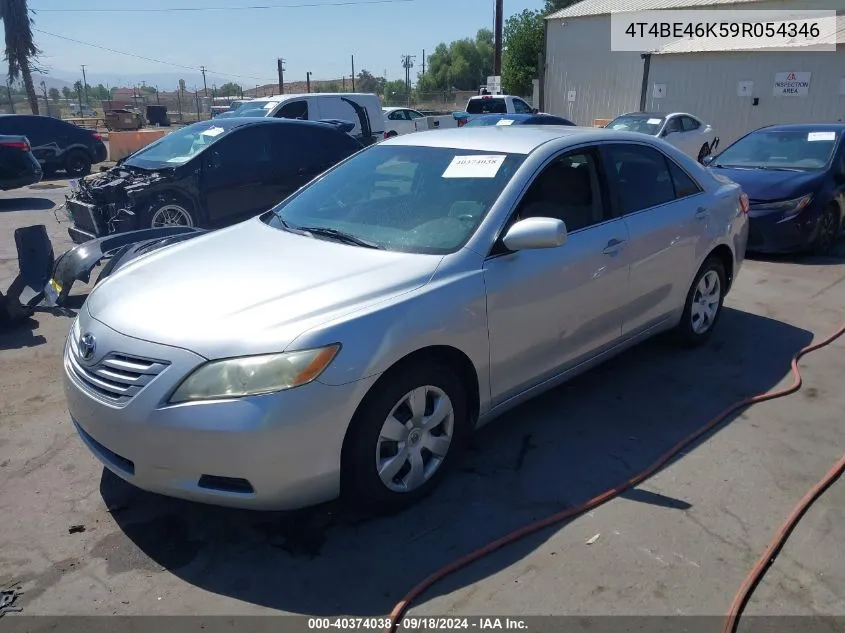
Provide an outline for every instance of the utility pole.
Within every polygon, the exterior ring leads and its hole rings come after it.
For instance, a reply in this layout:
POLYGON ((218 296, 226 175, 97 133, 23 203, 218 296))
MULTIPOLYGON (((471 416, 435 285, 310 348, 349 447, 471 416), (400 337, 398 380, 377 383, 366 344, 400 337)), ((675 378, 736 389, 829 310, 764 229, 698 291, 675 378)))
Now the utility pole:
POLYGON ((212 98, 215 102, 216 100, 216 82, 214 82, 212 88, 212 98))
POLYGON ((13 114, 15 113, 15 109, 13 99, 13 97, 9 80, 7 79, 6 83, 8 99, 9 99, 10 112, 13 114))
POLYGON ((204 94, 206 98, 208 95, 207 85, 206 80, 206 71, 207 71, 206 67, 202 66, 201 67, 200 69, 203 76, 204 90, 204 94))
POLYGON ((345 74, 342 78, 342 90, 345 94, 346 90, 346 79, 345 74))
POLYGON ((83 76, 83 87, 85 98, 86 104, 90 105, 88 94, 88 87, 85 70, 86 65, 81 65, 81 68, 83 76))
POLYGON ((157 104, 160 104, 160 100, 158 87, 156 85, 155 87, 157 104))
POLYGON ((182 90, 182 86, 178 85, 176 90, 177 96, 177 100, 179 117, 179 121, 182 122, 183 118, 182 113, 182 101, 181 96, 182 90))
POLYGON ((43 80, 40 83, 45 101, 45 107, 47 116, 50 116, 49 104, 47 88, 46 84, 43 80))
POLYGON ((197 121, 201 120, 200 115, 200 102, 198 94, 196 87, 194 91, 195 95, 195 99, 197 116, 197 121))
POLYGON ((355 74, 354 55, 352 55, 351 58, 351 67, 352 73, 351 75, 352 89, 353 94, 355 91, 355 74))
POLYGON ((284 66, 285 60, 282 58, 278 58, 277 61, 278 78, 280 95, 284 93, 284 66))
POLYGON ((405 78, 407 101, 407 108, 411 107, 411 78, 410 72, 414 65, 413 61, 417 56, 405 55, 402 58, 402 64, 405 70, 405 78))
POLYGON ((310 78, 312 73, 310 71, 306 73, 306 77, 307 93, 311 93, 310 78))
POLYGON ((501 76, 502 60, 503 36, 503 0, 495 0, 495 20, 494 43, 494 53, 493 76, 501 76))
POLYGON ((425 49, 423 49, 422 60, 422 75, 425 75, 426 64, 426 60, 425 49))
POLYGON ((82 116, 82 94, 81 90, 77 90, 78 103, 79 105, 80 116, 82 116))

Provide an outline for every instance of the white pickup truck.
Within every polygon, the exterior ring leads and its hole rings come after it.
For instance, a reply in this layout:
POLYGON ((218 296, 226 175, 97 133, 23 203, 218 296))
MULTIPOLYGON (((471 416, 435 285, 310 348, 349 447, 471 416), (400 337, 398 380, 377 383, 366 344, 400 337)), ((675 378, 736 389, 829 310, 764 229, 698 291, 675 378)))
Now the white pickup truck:
POLYGON ((481 95, 471 97, 468 101, 464 112, 454 114, 459 127, 480 116, 491 114, 537 114, 538 110, 519 97, 508 95, 481 95))

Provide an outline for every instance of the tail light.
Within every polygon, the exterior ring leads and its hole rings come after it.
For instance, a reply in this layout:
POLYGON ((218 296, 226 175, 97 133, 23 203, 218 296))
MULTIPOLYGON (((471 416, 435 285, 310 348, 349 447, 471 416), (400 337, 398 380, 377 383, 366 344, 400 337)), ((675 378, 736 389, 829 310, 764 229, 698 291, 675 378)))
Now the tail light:
POLYGON ((25 152, 29 152, 31 148, 29 143, 26 141, 0 141, 0 145, 11 148, 18 149, 25 152))
POLYGON ((457 122, 457 127, 463 127, 467 123, 466 119, 458 119, 457 122))
POLYGON ((740 208, 743 214, 747 214, 749 210, 750 205, 748 196, 744 192, 740 194, 740 208))
POLYGON ((92 132, 92 136, 95 140, 99 140, 101 141, 103 140, 103 136, 99 133, 98 132, 94 132, 93 134, 92 132))
POLYGON ((383 135, 383 139, 385 140, 389 138, 389 136, 388 132, 384 132, 383 135))

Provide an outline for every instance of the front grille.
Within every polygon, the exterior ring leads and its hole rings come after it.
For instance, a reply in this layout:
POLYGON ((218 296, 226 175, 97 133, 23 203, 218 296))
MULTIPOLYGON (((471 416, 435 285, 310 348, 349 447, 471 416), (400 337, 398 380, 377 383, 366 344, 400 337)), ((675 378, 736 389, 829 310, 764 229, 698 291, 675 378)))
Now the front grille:
POLYGON ((94 365, 86 366, 79 356, 72 336, 68 342, 65 357, 66 369, 88 393, 102 401, 121 407, 125 405, 159 375, 170 364, 165 361, 136 357, 114 352, 108 354, 94 365))
POLYGON ((96 206, 73 199, 68 199, 66 205, 68 210, 71 214, 74 224, 77 228, 86 232, 99 236, 105 233, 101 226, 100 214, 96 206))

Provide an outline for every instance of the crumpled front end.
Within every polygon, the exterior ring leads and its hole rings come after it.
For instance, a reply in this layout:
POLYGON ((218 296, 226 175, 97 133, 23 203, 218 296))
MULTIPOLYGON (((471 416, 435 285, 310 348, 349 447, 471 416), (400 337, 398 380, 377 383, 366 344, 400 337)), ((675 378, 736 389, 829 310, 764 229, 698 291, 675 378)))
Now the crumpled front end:
POLYGON ((156 185, 168 181, 167 177, 159 172, 140 172, 117 166, 105 172, 94 174, 82 179, 71 182, 72 193, 66 197, 66 209, 73 226, 68 229, 71 239, 76 243, 82 243, 89 240, 113 234, 142 228, 141 218, 146 206, 146 201, 156 185))

